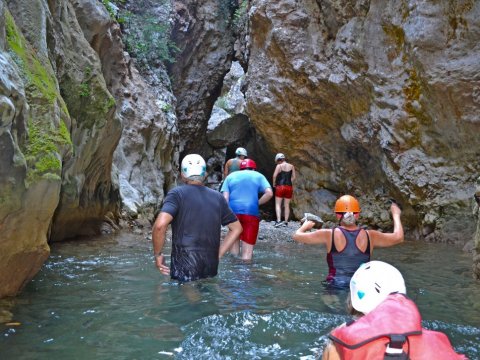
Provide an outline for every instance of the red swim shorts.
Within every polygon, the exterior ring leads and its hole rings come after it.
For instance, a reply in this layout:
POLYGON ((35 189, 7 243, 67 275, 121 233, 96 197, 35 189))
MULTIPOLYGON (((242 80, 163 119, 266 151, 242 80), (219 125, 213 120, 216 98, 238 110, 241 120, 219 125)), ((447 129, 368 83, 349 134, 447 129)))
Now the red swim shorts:
POLYGON ((289 185, 279 185, 275 187, 275 197, 283 198, 287 199, 291 199, 293 195, 293 187, 289 185))
POLYGON ((260 220, 257 216, 242 214, 235 214, 243 227, 243 231, 240 236, 240 239, 250 245, 255 245, 256 243, 259 230, 259 224, 260 220))

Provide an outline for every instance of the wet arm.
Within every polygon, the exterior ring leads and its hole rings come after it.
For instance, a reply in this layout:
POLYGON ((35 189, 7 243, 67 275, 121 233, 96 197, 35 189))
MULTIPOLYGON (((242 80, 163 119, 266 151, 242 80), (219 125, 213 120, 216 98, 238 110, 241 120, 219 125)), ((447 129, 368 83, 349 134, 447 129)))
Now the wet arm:
POLYGON ((269 201, 273 196, 273 192, 271 188, 267 188, 264 193, 259 199, 258 201, 259 205, 262 205, 269 201))
POLYGON ((164 246, 166 235, 167 228, 173 219, 171 215, 165 212, 161 212, 158 216, 153 226, 152 235, 153 251, 154 253, 156 266, 162 274, 167 275, 169 274, 169 269, 164 263, 164 256, 162 252, 164 246))
POLYGON ((228 225, 229 230, 222 243, 219 250, 219 258, 221 258, 231 247, 235 242, 237 240, 238 240, 243 230, 243 229, 239 221, 238 220, 234 222, 229 224, 228 225))
POLYGON ((295 233, 293 236, 293 238, 295 241, 307 244, 327 244, 327 243, 331 237, 331 229, 323 229, 312 232, 309 232, 315 224, 313 221, 305 221, 301 226, 295 233))
POLYGON ((377 247, 387 247, 395 245, 400 243, 404 241, 404 234, 403 227, 401 221, 401 211, 399 207, 393 202, 390 209, 391 211, 393 220, 394 228, 392 233, 384 233, 377 231, 372 230, 368 231, 374 246, 377 247))
POLYGON ((275 187, 276 185, 276 178, 278 174, 280 171, 280 165, 277 165, 274 171, 272 179, 272 186, 275 187))
POLYGON ((331 342, 329 342, 325 348, 322 356, 322 360, 341 360, 341 358, 335 345, 331 342))
POLYGON ((222 193, 224 198, 225 198, 226 202, 229 203, 229 192, 224 192, 222 193))
POLYGON ((231 163, 231 159, 229 160, 228 160, 225 164, 223 172, 223 177, 224 179, 228 176, 229 172, 229 168, 231 163))

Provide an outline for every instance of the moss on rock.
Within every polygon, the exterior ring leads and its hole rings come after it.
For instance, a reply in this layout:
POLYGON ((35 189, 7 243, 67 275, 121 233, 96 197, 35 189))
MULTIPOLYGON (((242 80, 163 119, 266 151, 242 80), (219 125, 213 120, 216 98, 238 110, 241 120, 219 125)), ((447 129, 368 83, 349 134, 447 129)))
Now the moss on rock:
POLYGON ((58 93, 54 75, 42 63, 35 54, 35 50, 27 42, 17 27, 11 14, 7 11, 5 15, 6 25, 6 34, 8 46, 11 54, 15 62, 19 68, 23 77, 27 84, 28 89, 32 97, 39 97, 47 99, 51 104, 56 100, 58 93))
POLYGON ((31 109, 30 118, 28 122, 28 139, 21 147, 27 163, 27 186, 41 178, 55 180, 60 180, 62 164, 61 159, 61 146, 72 146, 72 141, 65 122, 61 120, 57 128, 54 124, 53 119, 57 103, 68 117, 68 110, 57 89, 56 80, 52 70, 42 62, 36 52, 25 39, 17 27, 11 14, 7 11, 5 15, 8 50, 19 69, 25 84, 26 93, 31 109), (37 114, 33 118, 32 113, 37 114))
POLYGON ((59 148, 60 145, 72 145, 70 134, 64 122, 60 123, 59 130, 53 127, 46 127, 32 119, 28 122, 29 140, 25 148, 25 155, 28 167, 27 178, 27 184, 34 182, 40 178, 54 180, 60 180, 62 166, 59 148))

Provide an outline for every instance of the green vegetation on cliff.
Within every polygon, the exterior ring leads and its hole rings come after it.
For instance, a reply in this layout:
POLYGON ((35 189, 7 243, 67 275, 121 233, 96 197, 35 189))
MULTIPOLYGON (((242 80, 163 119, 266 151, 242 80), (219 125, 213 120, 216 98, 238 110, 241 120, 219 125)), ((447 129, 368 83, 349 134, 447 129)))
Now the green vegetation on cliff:
POLYGON ((29 171, 27 175, 27 183, 32 183, 41 178, 56 180, 60 180, 62 164, 59 152, 59 145, 71 145, 70 134, 64 122, 61 122, 59 129, 52 127, 46 127, 32 119, 28 122, 29 136, 29 140, 26 146, 25 153, 26 160, 29 167, 29 171))
POLYGON ((6 30, 7 42, 13 59, 21 71, 31 96, 35 98, 46 98, 51 104, 55 101, 58 95, 55 83, 54 77, 41 62, 36 55, 34 49, 29 46, 25 39, 16 26, 13 18, 9 12, 6 12, 6 30))
POLYGON ((133 54, 140 66, 144 66, 149 63, 153 63, 158 59, 164 62, 171 63, 175 63, 175 55, 179 52, 179 48, 176 46, 175 42, 170 39, 170 25, 167 23, 163 23, 156 18, 151 16, 132 15, 125 20, 128 22, 129 32, 125 38, 125 43, 128 51, 133 54))
POLYGON ((19 69, 25 85, 26 94, 30 107, 27 124, 28 128, 28 137, 25 143, 20 146, 27 162, 27 186, 41 178, 60 180, 62 164, 61 159, 61 146, 72 146, 70 134, 64 121, 60 119, 59 126, 53 124, 58 105, 63 110, 64 116, 68 116, 68 110, 60 97, 57 89, 55 77, 49 67, 43 64, 36 52, 25 39, 17 27, 11 14, 7 11, 5 15, 6 25, 6 35, 9 52, 19 69))

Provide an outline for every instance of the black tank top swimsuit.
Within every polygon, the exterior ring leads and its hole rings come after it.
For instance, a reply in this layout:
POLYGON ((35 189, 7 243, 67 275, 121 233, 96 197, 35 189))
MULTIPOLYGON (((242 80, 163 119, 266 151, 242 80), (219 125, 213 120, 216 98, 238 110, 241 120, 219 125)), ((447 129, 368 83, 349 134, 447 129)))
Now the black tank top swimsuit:
POLYGON ((338 227, 345 236, 346 242, 345 248, 341 251, 336 250, 334 239, 335 227, 332 232, 332 246, 331 250, 327 255, 327 261, 329 268, 329 273, 326 280, 329 285, 342 288, 349 287, 349 283, 351 278, 360 265, 370 261, 370 239, 367 231, 367 247, 364 253, 356 246, 356 240, 362 228, 353 231, 338 227))
POLYGON ((288 171, 283 171, 283 170, 277 175, 276 180, 276 185, 287 185, 292 186, 292 179, 291 181, 292 174, 292 170, 288 171))

